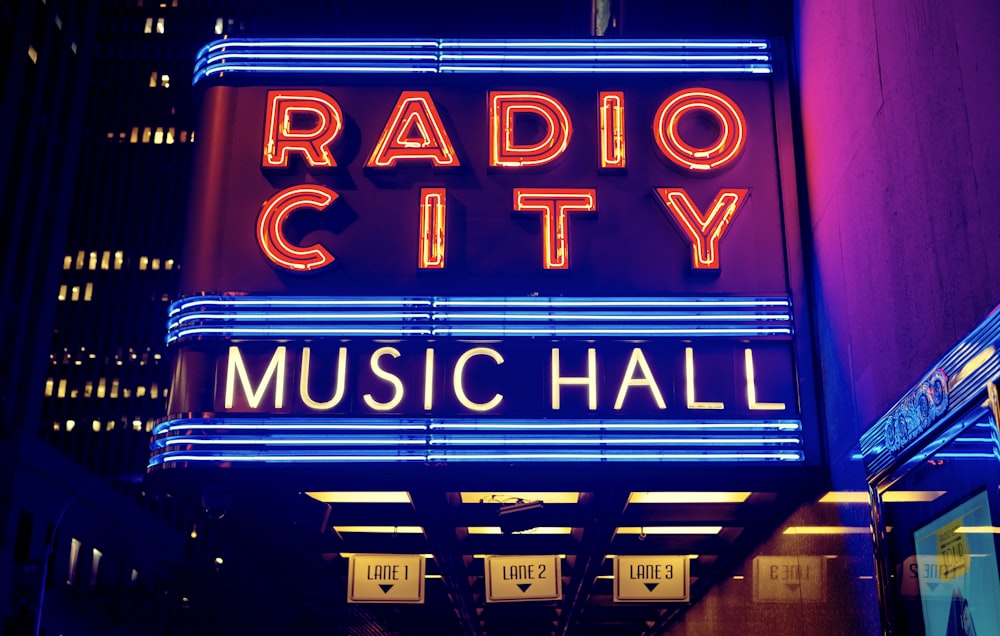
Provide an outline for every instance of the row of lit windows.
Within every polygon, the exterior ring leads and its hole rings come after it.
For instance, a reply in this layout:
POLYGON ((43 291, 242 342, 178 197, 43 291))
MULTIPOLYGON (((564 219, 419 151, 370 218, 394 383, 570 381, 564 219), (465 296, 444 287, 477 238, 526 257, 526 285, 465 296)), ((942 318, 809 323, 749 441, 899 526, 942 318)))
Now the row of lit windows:
MULTIPOLYGON (((106 250, 102 252, 79 250, 75 256, 71 255, 64 256, 63 270, 85 270, 95 271, 99 269, 107 271, 111 269, 122 270, 125 262, 124 252, 120 250, 113 252, 106 250)), ((175 263, 174 259, 151 258, 147 256, 140 256, 138 260, 138 269, 143 271, 148 270, 157 270, 161 269, 170 270, 174 269, 175 263)))
MULTIPOLYGON (((153 361, 154 363, 160 361, 163 356, 159 353, 153 353, 151 348, 147 348, 143 353, 130 348, 125 352, 120 348, 114 357, 117 365, 122 365, 125 358, 137 362, 141 365, 145 365, 153 361)), ((77 365, 82 365, 84 359, 93 360, 97 359, 97 354, 87 351, 85 346, 81 346, 78 353, 74 354, 68 348, 64 347, 60 357, 63 364, 68 364, 73 362, 77 365)), ((55 353, 51 353, 50 358, 53 365, 60 363, 55 353)))
POLYGON ((93 282, 87 282, 81 295, 81 286, 75 285, 70 287, 65 284, 60 285, 58 297, 58 301, 70 301, 74 302, 82 300, 88 302, 92 300, 93 294, 93 282))
POLYGON ((141 128, 133 127, 130 133, 123 131, 116 133, 110 130, 107 134, 107 139, 116 140, 120 143, 127 143, 157 144, 194 143, 195 132, 183 130, 177 132, 175 127, 147 127, 141 128))
MULTIPOLYGON (((139 419, 133 419, 127 426, 123 426, 121 430, 128 430, 128 428, 136 432, 151 432, 156 421, 152 419, 143 420, 139 419)), ((90 430, 94 432, 110 432, 116 430, 117 426, 117 422, 113 420, 102 422, 95 418, 91 423, 90 430)), ((77 428, 77 422, 73 419, 68 419, 64 422, 57 421, 53 422, 53 431, 58 432, 64 431, 71 432, 77 428)))
POLYGON ((145 22, 144 33, 148 34, 153 33, 161 34, 165 33, 165 18, 161 17, 157 18, 147 17, 145 22))
MULTIPOLYGON (((162 0, 158 4, 158 8, 167 8, 169 2, 162 0)), ((178 7, 178 0, 171 0, 169 4, 170 7, 174 8, 178 7)), ((137 0, 136 7, 144 7, 144 0, 137 0)))
MULTIPOLYGON (((109 383, 107 378, 101 377, 96 384, 92 381, 87 381, 84 386, 83 393, 84 398, 107 398, 117 399, 120 393, 122 398, 131 398, 134 392, 129 388, 120 388, 119 378, 112 378, 109 383)), ((45 391, 45 397, 51 397, 64 398, 68 397, 72 399, 80 397, 80 391, 76 388, 68 388, 68 381, 64 379, 56 380, 50 377, 46 380, 45 391)), ((143 384, 135 387, 134 396, 140 398, 148 396, 153 399, 167 396, 169 390, 165 388, 161 392, 157 382, 152 382, 148 390, 143 384)))

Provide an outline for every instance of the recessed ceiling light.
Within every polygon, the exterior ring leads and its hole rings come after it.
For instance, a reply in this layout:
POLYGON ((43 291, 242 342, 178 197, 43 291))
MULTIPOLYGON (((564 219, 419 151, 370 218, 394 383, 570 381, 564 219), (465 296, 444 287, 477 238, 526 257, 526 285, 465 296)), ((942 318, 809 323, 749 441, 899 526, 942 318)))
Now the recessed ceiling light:
POLYGON ((304 493, 320 502, 329 503, 412 503, 409 493, 405 491, 315 491, 304 493))
POLYGON ((348 526, 334 526, 334 530, 339 533, 363 533, 386 534, 422 534, 425 530, 420 526, 382 526, 368 525, 348 526))
MULTIPOLYGON (((511 533, 515 534, 559 535, 568 534, 572 533, 572 527, 537 527, 528 530, 511 533)), ((471 526, 467 528, 469 534, 502 534, 502 529, 498 526, 471 526)))
POLYGON ((575 504, 579 502, 580 492, 519 491, 515 492, 460 492, 461 503, 466 504, 491 503, 499 503, 504 504, 519 501, 541 501, 546 504, 575 504))
POLYGON ((741 503, 747 500, 752 492, 716 492, 712 491, 700 492, 675 492, 665 491, 663 492, 632 492, 629 497, 628 504, 641 504, 645 503, 654 504, 695 503, 741 503))
POLYGON ((786 535, 836 535, 859 534, 870 534, 871 530, 867 527, 841 526, 790 526, 782 533, 786 535))
POLYGON ((616 530, 617 534, 628 535, 704 535, 719 534, 722 530, 723 526, 632 526, 630 527, 618 527, 616 530))

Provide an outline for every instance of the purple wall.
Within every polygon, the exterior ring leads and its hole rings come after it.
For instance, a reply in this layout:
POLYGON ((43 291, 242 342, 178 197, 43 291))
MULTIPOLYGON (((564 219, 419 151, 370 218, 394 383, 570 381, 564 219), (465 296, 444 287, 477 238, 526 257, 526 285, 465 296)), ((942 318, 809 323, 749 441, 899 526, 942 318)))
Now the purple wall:
POLYGON ((816 307, 831 458, 837 458, 926 371, 1000 301, 1000 211, 995 206, 1000 197, 1000 69, 1000 1, 987 0, 800 0, 796 2, 796 43, 810 220, 814 244, 816 307))

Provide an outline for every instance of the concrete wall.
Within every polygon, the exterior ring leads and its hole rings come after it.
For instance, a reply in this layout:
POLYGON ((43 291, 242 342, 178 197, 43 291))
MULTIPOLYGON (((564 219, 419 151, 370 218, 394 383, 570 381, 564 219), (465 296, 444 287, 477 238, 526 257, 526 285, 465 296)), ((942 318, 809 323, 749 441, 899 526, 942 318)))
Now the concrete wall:
POLYGON ((1000 118, 996 117, 1000 93, 1000 3, 995 0, 800 0, 796 1, 796 58, 805 152, 809 221, 813 234, 818 327, 831 457, 836 459, 926 371, 1000 301, 1000 164, 1000 118))

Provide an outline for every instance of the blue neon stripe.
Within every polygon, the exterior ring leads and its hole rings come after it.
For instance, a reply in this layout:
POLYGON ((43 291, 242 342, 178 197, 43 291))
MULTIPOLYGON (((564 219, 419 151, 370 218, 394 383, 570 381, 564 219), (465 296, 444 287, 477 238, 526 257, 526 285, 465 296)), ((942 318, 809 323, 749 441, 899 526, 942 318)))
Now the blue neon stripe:
POLYGON ((501 297, 472 298, 450 297, 346 298, 247 296, 195 296, 176 301, 169 308, 166 340, 167 344, 192 338, 369 337, 414 336, 473 337, 653 337, 680 338, 707 337, 790 339, 794 332, 789 298, 785 297, 627 298, 515 298, 501 297))
POLYGON ((256 74, 423 73, 440 74, 459 73, 583 73, 606 74, 641 73, 705 73, 726 75, 767 74, 772 72, 770 46, 766 40, 428 40, 385 39, 379 40, 288 39, 250 39, 234 38, 212 42, 198 51, 192 83, 226 74, 256 74))

